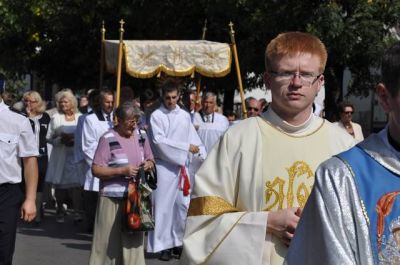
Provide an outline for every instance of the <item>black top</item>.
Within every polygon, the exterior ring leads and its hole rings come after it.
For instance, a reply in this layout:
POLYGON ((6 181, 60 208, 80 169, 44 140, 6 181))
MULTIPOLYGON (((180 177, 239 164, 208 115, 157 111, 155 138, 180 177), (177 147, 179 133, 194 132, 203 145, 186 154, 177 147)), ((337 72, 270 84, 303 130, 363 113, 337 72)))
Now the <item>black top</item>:
MULTIPOLYGON (((39 120, 40 127, 39 130, 39 153, 42 157, 42 155, 47 155, 47 144, 46 137, 50 120, 50 116, 45 112, 44 112, 39 120)), ((30 119, 28 120, 30 121, 32 128, 33 132, 35 133, 36 130, 34 122, 30 119)))

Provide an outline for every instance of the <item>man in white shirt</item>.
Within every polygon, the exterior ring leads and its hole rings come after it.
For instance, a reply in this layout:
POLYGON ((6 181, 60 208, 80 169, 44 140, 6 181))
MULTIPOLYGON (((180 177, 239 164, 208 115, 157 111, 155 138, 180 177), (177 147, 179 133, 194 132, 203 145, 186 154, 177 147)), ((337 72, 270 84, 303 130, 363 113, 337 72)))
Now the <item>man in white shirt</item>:
POLYGON ((228 128, 229 126, 229 122, 226 117, 219 113, 214 111, 217 103, 217 95, 212 92, 207 92, 203 94, 202 101, 202 109, 200 112, 196 112, 194 116, 193 123, 198 132, 199 136, 203 143, 206 148, 207 153, 209 153, 214 145, 228 128))
POLYGON ((38 178, 38 167, 37 163, 38 149, 29 119, 11 110, 4 102, 0 95, 0 264, 12 264, 18 218, 28 222, 32 221, 36 215, 36 207, 35 203, 38 178), (21 157, 24 168, 25 194, 22 193, 20 185, 21 180, 21 157))
POLYGON ((89 231, 93 226, 96 206, 97 204, 97 199, 99 188, 99 179, 92 175, 91 168, 93 159, 100 137, 111 128, 113 127, 114 92, 107 89, 102 89, 99 96, 100 100, 100 108, 94 109, 93 113, 87 115, 83 122, 82 137, 82 149, 87 165, 84 187, 84 205, 89 231))
POLYGON ((177 247, 181 247, 183 236, 186 217, 190 198, 190 189, 194 185, 190 180, 189 168, 191 163, 195 160, 204 159, 205 155, 205 149, 195 130, 188 112, 180 108, 177 104, 180 93, 180 83, 174 79, 167 79, 161 84, 162 94, 162 103, 160 107, 151 114, 150 120, 149 137, 152 149, 156 162, 158 177, 157 189, 153 193, 153 197, 155 221, 155 230, 148 233, 148 252, 157 252, 162 251, 159 259, 167 261, 171 258, 171 254, 180 255, 177 247))

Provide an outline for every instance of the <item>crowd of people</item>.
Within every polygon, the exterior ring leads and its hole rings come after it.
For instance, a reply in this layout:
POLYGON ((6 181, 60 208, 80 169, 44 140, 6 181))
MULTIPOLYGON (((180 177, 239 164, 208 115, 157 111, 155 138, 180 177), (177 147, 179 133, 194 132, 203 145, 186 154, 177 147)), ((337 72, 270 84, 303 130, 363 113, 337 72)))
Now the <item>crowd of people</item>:
POLYGON ((400 74, 400 43, 387 51, 382 64, 382 80, 377 89, 382 104, 389 117, 388 127, 365 140, 360 125, 352 121, 354 107, 349 101, 339 104, 340 120, 333 124, 314 113, 313 103, 324 82, 324 71, 327 60, 327 48, 318 38, 308 33, 290 32, 278 35, 266 47, 264 81, 272 95, 272 101, 250 97, 245 101, 248 119, 239 120, 236 112, 226 111, 223 116, 218 109, 218 94, 208 90, 202 93, 201 104, 196 105, 196 94, 190 91, 185 93, 179 78, 165 78, 156 89, 143 92, 139 101, 123 98, 116 109, 114 91, 107 89, 93 90, 78 99, 70 89, 63 89, 55 95, 55 108, 46 110, 46 104, 37 91, 27 91, 22 97, 23 106, 19 111, 9 107, 0 99, 0 156, 0 264, 11 264, 15 241, 16 219, 20 216, 26 221, 35 221, 39 226, 43 216, 43 207, 54 198, 56 210, 56 222, 64 224, 67 213, 72 214, 74 222, 86 221, 88 230, 94 230, 89 264, 145 264, 144 251, 158 253, 164 262, 177 257, 184 264, 392 264, 400 261, 400 203, 396 203, 399 197, 400 153, 400 74), (147 241, 144 232, 126 232, 122 221, 129 183, 142 170, 147 172, 156 169, 158 177, 157 188, 152 191, 153 210, 155 223, 154 230, 147 232, 147 241), (25 196, 21 195, 20 181, 25 192, 25 196))

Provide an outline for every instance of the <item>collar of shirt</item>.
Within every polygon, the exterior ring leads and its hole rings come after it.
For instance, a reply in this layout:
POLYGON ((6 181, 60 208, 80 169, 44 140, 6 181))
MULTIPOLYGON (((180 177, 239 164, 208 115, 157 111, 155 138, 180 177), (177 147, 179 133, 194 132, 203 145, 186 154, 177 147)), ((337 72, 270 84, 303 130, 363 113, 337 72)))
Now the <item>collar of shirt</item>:
POLYGON ((266 112, 262 114, 262 116, 272 123, 275 126, 288 133, 299 133, 301 134, 309 129, 315 120, 315 115, 311 112, 310 116, 309 117, 303 124, 296 126, 289 123, 282 119, 278 114, 273 111, 271 107, 266 111, 266 112), (270 118, 265 118, 268 117, 270 118))
POLYGON ((110 117, 111 122, 113 119, 113 112, 112 112, 108 114, 106 113, 102 110, 102 113, 105 120, 107 121, 107 115, 111 116, 110 117))
POLYGON ((205 122, 212 123, 213 121, 213 113, 209 114, 204 114, 204 118, 205 122))
POLYGON ((160 109, 164 111, 162 112, 169 113, 178 113, 180 110, 181 109, 178 104, 176 105, 175 109, 171 110, 164 106, 166 105, 162 104, 161 104, 160 108, 162 108, 160 109))

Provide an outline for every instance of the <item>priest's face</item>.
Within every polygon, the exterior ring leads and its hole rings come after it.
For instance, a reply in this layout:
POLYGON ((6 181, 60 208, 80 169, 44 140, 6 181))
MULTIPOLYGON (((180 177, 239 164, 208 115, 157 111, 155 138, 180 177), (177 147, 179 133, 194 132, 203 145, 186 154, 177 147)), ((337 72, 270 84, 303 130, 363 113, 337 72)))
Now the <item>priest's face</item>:
POLYGON ((205 99, 203 99, 202 104, 202 111, 207 115, 214 113, 214 112, 216 105, 216 97, 212 96, 210 96, 205 99))
POLYGON ((324 82, 324 77, 319 71, 321 60, 318 56, 307 53, 299 53, 296 55, 291 55, 277 56, 272 60, 271 69, 267 69, 264 78, 266 85, 271 91, 272 98, 271 107, 280 117, 289 122, 295 122, 301 124, 307 120, 312 111, 312 105, 316 96, 324 82))
POLYGON ((111 94, 106 94, 102 97, 101 102, 101 107, 104 112, 108 114, 112 112, 114 107, 114 96, 111 94))
POLYGON ((179 97, 179 95, 178 90, 172 90, 174 91, 166 92, 163 96, 163 102, 166 108, 170 110, 174 110, 176 107, 179 97))
POLYGON ((250 99, 246 101, 247 118, 248 117, 255 117, 259 115, 261 111, 261 107, 259 101, 256 99, 250 99))

